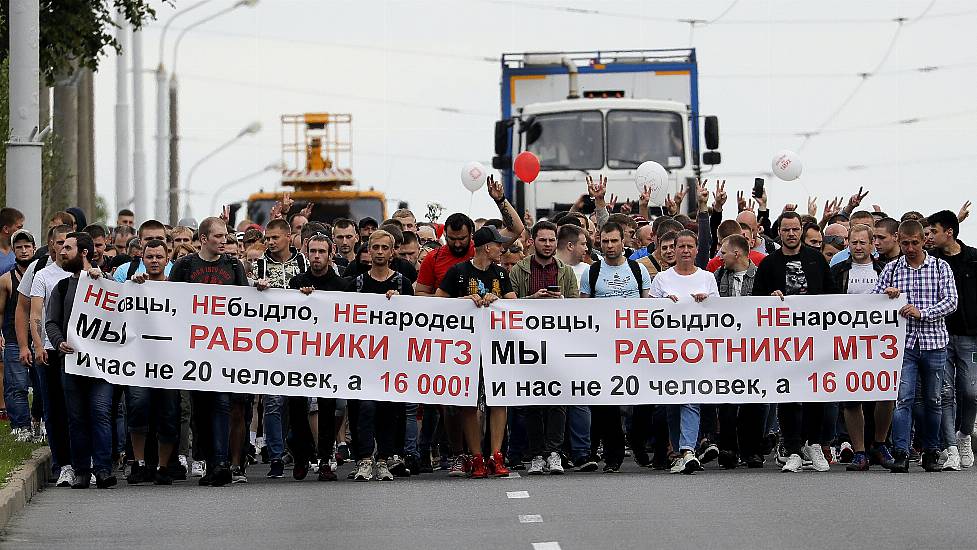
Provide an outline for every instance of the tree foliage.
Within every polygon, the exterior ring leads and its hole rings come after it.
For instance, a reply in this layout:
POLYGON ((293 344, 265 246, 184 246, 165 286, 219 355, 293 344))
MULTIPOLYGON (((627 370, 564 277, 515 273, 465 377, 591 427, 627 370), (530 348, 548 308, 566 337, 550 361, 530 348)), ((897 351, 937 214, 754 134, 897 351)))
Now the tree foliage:
MULTIPOLYGON (((120 52, 120 46, 115 37, 115 15, 117 11, 122 12, 126 20, 137 29, 146 21, 155 18, 155 12, 147 0, 40 0, 40 68, 49 85, 53 85, 57 76, 72 73, 72 61, 96 71, 102 54, 108 47, 120 52)), ((19 0, 6 0, 0 3, 0 43, 5 47, 0 53, 0 61, 9 55, 9 17, 10 3, 19 0)))

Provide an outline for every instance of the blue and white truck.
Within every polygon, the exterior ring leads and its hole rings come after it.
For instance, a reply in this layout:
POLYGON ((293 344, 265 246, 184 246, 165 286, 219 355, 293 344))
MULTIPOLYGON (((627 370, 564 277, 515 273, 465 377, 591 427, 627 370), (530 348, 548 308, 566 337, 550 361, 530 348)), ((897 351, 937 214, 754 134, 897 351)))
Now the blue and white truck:
MULTIPOLYGON (((492 166, 502 172, 507 196, 519 210, 529 210, 538 217, 569 208, 585 190, 584 175, 606 175, 608 192, 624 199, 637 200, 639 194, 634 182, 635 170, 643 161, 655 160, 669 171, 669 195, 694 185, 703 165, 719 165, 717 117, 700 115, 696 55, 693 49, 523 53, 502 54, 501 118, 495 125, 495 155, 492 166), (533 184, 521 183, 512 171, 513 158, 526 149, 539 157, 542 170, 533 184)), ((689 193, 681 211, 694 207, 694 193, 689 193)))

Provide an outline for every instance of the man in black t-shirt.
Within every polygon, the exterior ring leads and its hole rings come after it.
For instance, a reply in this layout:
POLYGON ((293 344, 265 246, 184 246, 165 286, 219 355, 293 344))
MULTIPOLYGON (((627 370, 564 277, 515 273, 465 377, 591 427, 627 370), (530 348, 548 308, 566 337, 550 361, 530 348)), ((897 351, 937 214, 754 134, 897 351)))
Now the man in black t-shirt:
MULTIPOLYGON (((192 391, 191 395, 195 457, 205 459, 207 463, 207 472, 198 483, 205 486, 221 486, 232 482, 230 462, 240 468, 241 464, 244 433, 243 420, 245 406, 249 400, 246 394, 231 394, 224 392, 192 391), (240 433, 231 434, 231 415, 235 417, 235 429, 240 423, 240 433)), ((227 229, 223 219, 210 217, 202 221, 199 227, 200 251, 186 256, 176 262, 170 272, 169 281, 209 284, 247 286, 248 282, 241 262, 221 254, 227 235, 227 229)))
MULTIPOLYGON (((394 480, 393 469, 409 476, 399 456, 395 454, 395 438, 405 423, 403 403, 366 400, 351 400, 348 404, 349 416, 354 435, 355 457, 358 463, 354 481, 368 481, 375 478, 384 481, 394 480), (374 462, 374 448, 377 452, 374 462)), ((353 284, 355 292, 383 294, 389 299, 396 295, 413 295, 412 283, 401 273, 393 270, 389 264, 395 253, 395 241, 393 235, 384 230, 376 230, 370 234, 368 242, 371 259, 371 268, 354 279, 353 284)))
MULTIPOLYGON (((436 297, 449 297, 471 299, 478 307, 486 307, 499 298, 516 299, 509 276, 498 264, 501 258, 504 245, 510 241, 492 226, 484 226, 473 234, 475 256, 469 261, 456 264, 448 270, 435 294, 436 297)), ((472 478, 484 478, 490 475, 501 477, 509 475, 501 450, 506 423, 507 412, 505 407, 488 407, 491 450, 492 454, 486 464, 482 452, 482 435, 476 407, 461 407, 466 443, 473 454, 471 473, 472 478)), ((480 394, 483 385, 480 379, 480 394)))
MULTIPOLYGON (((309 263, 309 270, 290 279, 289 288, 300 290, 303 294, 310 295, 316 290, 344 292, 350 290, 350 284, 348 280, 336 274, 331 261, 333 253, 333 243, 327 236, 319 234, 311 237, 308 242, 307 256, 309 263)), ((287 403, 291 425, 291 436, 288 443, 294 457, 293 478, 297 480, 305 479, 309 469, 309 462, 316 450, 311 427, 308 421, 310 399, 306 397, 288 397, 287 403)), ((336 402, 334 398, 317 397, 319 425, 318 434, 318 453, 319 460, 318 481, 337 481, 337 476, 330 466, 329 459, 335 443, 336 429, 334 425, 336 402)))

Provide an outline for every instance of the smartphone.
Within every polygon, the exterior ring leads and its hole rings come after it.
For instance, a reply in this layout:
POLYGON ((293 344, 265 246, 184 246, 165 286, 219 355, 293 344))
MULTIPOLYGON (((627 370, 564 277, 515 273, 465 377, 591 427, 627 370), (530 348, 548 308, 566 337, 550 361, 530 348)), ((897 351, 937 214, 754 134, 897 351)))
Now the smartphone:
POLYGON ((550 293, 558 293, 562 290, 561 289, 559 285, 550 285, 546 287, 546 290, 550 293))
POLYGON ((761 198, 763 194, 764 184, 764 178, 755 178, 753 192, 753 198, 761 198))

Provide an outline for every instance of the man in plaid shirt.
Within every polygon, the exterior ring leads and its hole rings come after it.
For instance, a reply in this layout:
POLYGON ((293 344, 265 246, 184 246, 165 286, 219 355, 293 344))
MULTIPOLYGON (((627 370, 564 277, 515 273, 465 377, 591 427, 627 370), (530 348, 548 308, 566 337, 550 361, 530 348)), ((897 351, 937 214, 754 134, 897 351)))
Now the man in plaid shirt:
POLYGON ((908 453, 912 423, 913 404, 917 399, 922 403, 923 416, 917 427, 921 432, 924 449, 921 466, 928 471, 940 471, 938 460, 942 411, 940 398, 949 337, 944 319, 957 309, 958 295, 952 270, 947 262, 927 254, 923 249, 924 238, 922 225, 915 221, 906 221, 899 225, 899 240, 903 256, 887 265, 880 275, 874 293, 883 293, 894 299, 905 293, 908 303, 898 311, 908 321, 903 363, 897 402, 893 418, 892 435, 894 447, 892 472, 908 473, 908 453), (917 385, 921 394, 917 397, 917 385))

